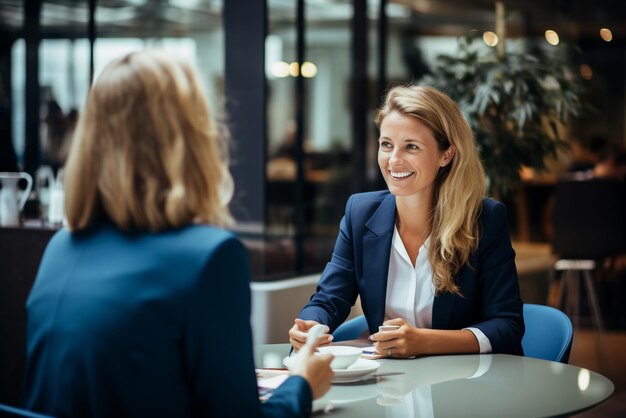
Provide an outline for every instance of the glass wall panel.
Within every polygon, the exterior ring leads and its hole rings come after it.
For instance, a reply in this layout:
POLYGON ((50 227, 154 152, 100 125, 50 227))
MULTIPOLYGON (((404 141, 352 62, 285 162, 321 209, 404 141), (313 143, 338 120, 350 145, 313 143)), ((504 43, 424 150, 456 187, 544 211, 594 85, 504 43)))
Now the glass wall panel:
POLYGON ((295 147, 296 136, 295 89, 295 70, 297 66, 296 39, 296 2, 279 2, 269 1, 268 6, 268 31, 265 51, 267 87, 267 130, 267 161, 266 165, 267 187, 267 229, 268 237, 293 237, 295 227, 294 196, 296 174, 295 147))
POLYGON ((12 122, 12 135, 13 147, 17 157, 17 160, 20 165, 23 163, 23 158, 25 135, 25 53, 25 41, 22 39, 17 39, 13 44, 11 50, 11 60, 10 58, 11 67, 10 71, 11 77, 11 107, 10 107, 12 122))
POLYGON ((305 136, 305 192, 303 258, 303 271, 308 272, 320 271, 329 260, 347 199, 351 192, 352 157, 351 112, 352 43, 351 26, 354 6, 349 2, 337 2, 331 5, 321 2, 306 2, 306 35, 307 49, 306 60, 317 70, 306 79, 305 136))
POLYGON ((55 172, 64 165, 68 153, 74 126, 77 120, 79 110, 83 107, 89 87, 89 42, 85 38, 76 40, 70 39, 43 39, 40 45, 40 59, 39 74, 41 109, 42 124, 40 129, 41 137, 41 165, 50 166, 55 172))
MULTIPOLYGON (((16 103, 13 72, 15 54, 14 46, 23 27, 24 15, 24 3, 20 0, 5 0, 0 8, 0 171, 14 171, 18 169, 18 161, 15 150, 15 122, 14 118, 16 103)), ((25 50, 23 43, 19 49, 18 59, 24 62, 25 50)), ((23 76, 21 82, 23 91, 23 76)))
POLYGON ((351 70, 351 33, 352 5, 348 2, 327 2, 309 1, 304 3, 304 62, 298 67, 296 2, 277 1, 269 1, 269 28, 266 43, 266 72, 268 83, 268 108, 267 214, 268 247, 281 246, 285 250, 278 270, 275 263, 268 261, 269 275, 312 272, 321 270, 330 256, 346 200, 350 193, 351 150, 352 146, 350 96, 351 70), (296 161, 296 135, 299 128, 303 132, 303 158, 301 162, 296 161), (303 94, 303 124, 298 126, 296 118, 297 94, 303 94), (296 78, 301 70, 303 79, 303 90, 298 92, 296 78), (296 205, 296 187, 300 187, 301 198, 300 207, 296 205), (303 173, 301 183, 296 182, 299 167, 303 173), (297 216, 301 216, 302 224, 297 224, 297 216))
MULTIPOLYGON (((95 19, 96 36, 93 48, 88 38, 89 17, 88 2, 70 2, 54 0, 43 0, 40 5, 39 15, 27 22, 25 29, 14 27, 23 20, 24 10, 17 7, 3 4, 0 10, 2 16, 19 16, 8 25, 3 21, 0 27, 0 32, 16 39, 3 47, 1 64, 0 103, 9 103, 8 111, 1 111, 11 122, 1 124, 4 133, 6 124, 10 133, 1 139, 12 143, 20 168, 27 158, 49 168, 33 167, 42 180, 35 182, 34 190, 48 183, 50 177, 42 175, 51 171, 53 175, 63 166, 68 152, 74 125, 87 97, 92 70, 95 78, 111 59, 131 51, 146 48, 161 48, 187 59, 198 67, 211 106, 221 119, 223 100, 224 66, 223 50, 222 1, 213 0, 154 2, 130 0, 126 1, 103 0, 96 2, 95 19), (39 125, 36 142, 27 157, 27 105, 26 96, 29 84, 38 94, 38 104, 31 105, 36 116, 30 120, 39 125), (27 50, 24 35, 26 31, 31 35, 40 26, 34 39, 38 44, 37 63, 38 75, 27 80, 27 50), (89 66, 93 57, 94 69, 89 66), (6 94, 11 101, 3 99, 6 94)), ((36 216, 45 214, 38 212, 29 215, 36 216)))
MULTIPOLYGON (((40 121, 39 134, 40 165, 50 167, 55 174, 64 164, 68 154, 71 138, 78 114, 83 105, 89 86, 88 68, 89 58, 89 44, 86 38, 89 12, 87 2, 62 2, 51 0, 42 2, 40 18, 42 40, 39 44, 39 64, 38 69, 40 121)), ((43 189, 44 184, 40 181, 35 183, 35 190, 39 186, 43 189)), ((44 169, 37 171, 42 174, 44 169)))
POLYGON ((264 249, 265 267, 263 275, 269 278, 293 274, 295 268, 296 200, 296 180, 297 166, 295 149, 297 130, 295 99, 297 57, 296 44, 296 1, 270 1, 268 3, 268 26, 265 44, 265 71, 267 83, 267 98, 266 191, 266 232, 264 249))
POLYGON ((198 69, 211 105, 216 111, 222 112, 223 97, 224 59, 224 37, 222 19, 223 0, 172 0, 165 2, 152 2, 144 0, 127 0, 122 8, 119 1, 105 0, 97 2, 96 19, 97 37, 94 50, 95 78, 108 62, 114 58, 129 52, 146 48, 164 49, 193 63, 198 69))
MULTIPOLYGON (((221 19, 222 2, 213 0, 187 1, 180 0, 161 3, 142 1, 112 1, 105 0, 97 2, 95 17, 97 39, 94 48, 95 77, 111 59, 130 51, 149 47, 162 48, 189 59, 199 67, 212 107, 221 110, 223 89, 223 31, 221 19)), ((89 88, 90 68, 90 46, 87 38, 89 13, 87 2, 61 2, 53 1, 42 1, 40 19, 42 37, 39 47, 39 65, 41 162, 56 169, 62 162, 62 157, 57 156, 59 138, 66 129, 60 126, 67 122, 67 118, 73 119, 83 106, 89 88)), ((11 47, 11 63, 12 131, 13 141, 19 160, 23 156, 25 144, 25 110, 24 105, 25 83, 25 47, 23 39, 18 39, 11 47)), ((1 10, 3 16, 8 14, 24 16, 15 10, 3 6, 1 10)))

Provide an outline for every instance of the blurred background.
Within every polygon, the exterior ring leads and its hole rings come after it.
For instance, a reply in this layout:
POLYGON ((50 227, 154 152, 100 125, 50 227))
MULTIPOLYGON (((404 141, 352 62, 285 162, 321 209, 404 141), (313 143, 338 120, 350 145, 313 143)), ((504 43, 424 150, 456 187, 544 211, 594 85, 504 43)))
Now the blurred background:
MULTIPOLYGON (((90 82, 110 59, 128 51, 149 47, 162 48, 192 60, 200 70, 213 108, 232 130, 233 171, 238 184, 232 208, 254 255, 255 280, 271 280, 321 270, 328 258, 347 196, 351 193, 383 187, 376 162, 376 133, 372 116, 389 83, 419 81, 435 71, 440 54, 459 55, 459 36, 473 36, 475 50, 488 55, 498 47, 496 6, 494 1, 412 0, 270 0, 254 2, 209 0, 51 0, 0 0, 0 40, 1 171, 24 170, 34 175, 43 164, 56 171, 62 166, 68 150, 72 129, 88 93, 90 82)), ((570 145, 558 148, 558 155, 539 155, 547 164, 548 172, 519 171, 520 157, 500 160, 526 180, 495 196, 510 202, 511 230, 523 241, 548 241, 550 228, 545 213, 551 186, 543 181, 546 174, 557 174, 583 159, 593 137, 621 147, 625 139, 626 17, 615 1, 505 1, 500 20, 505 31, 498 42, 512 55, 541 50, 548 60, 557 60, 580 87, 578 96, 583 108, 560 128, 560 137, 570 145)))
MULTIPOLYGON (((20 254, 3 273, 33 277, 43 247, 56 228, 45 223, 46 187, 64 165, 73 131, 91 84, 110 59, 129 51, 150 47, 161 48, 191 60, 200 71, 213 112, 231 130, 231 166, 237 187, 231 208, 238 222, 234 229, 249 248, 257 294, 301 287, 305 290, 293 297, 297 306, 303 305, 331 254, 347 197, 352 193, 385 188, 376 161, 378 134, 372 118, 386 89, 392 84, 431 80, 459 101, 474 130, 490 179, 490 194, 507 204, 524 301, 555 304, 558 275, 552 267, 560 254, 554 250, 554 214, 556 185, 563 176, 623 178, 626 104, 626 12, 618 0, 510 0, 498 2, 483 0, 117 0, 0 0, 0 171, 27 171, 37 180, 24 211, 23 230, 4 230, 0 252, 20 254), (485 117, 496 113, 505 126, 520 126, 509 137, 480 130, 485 117)), ((623 260, 613 253, 598 258, 601 267, 595 280, 606 333, 598 338, 587 300, 581 296, 581 318, 570 362, 608 374, 623 394, 626 366, 622 350, 626 341, 623 260)), ((595 413, 624 415, 626 402, 618 400, 595 413)), ((255 308, 270 323, 270 298, 258 299, 255 308)), ((257 340, 272 341, 269 331, 257 340)))

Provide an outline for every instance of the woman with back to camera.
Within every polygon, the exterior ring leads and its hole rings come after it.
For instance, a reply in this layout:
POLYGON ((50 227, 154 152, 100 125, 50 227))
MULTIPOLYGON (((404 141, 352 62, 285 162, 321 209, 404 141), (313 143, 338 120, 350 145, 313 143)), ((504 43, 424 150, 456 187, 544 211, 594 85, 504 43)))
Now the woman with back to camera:
MULTIPOLYGON (((317 289, 289 332, 290 341, 297 350, 301 347, 310 328, 317 323, 327 324, 332 332, 345 320, 358 295, 377 354, 399 358, 442 353, 505 353, 522 355, 521 339, 524 333, 522 303, 504 205, 485 197, 485 177, 472 134, 457 105, 446 95, 430 86, 398 86, 390 90, 375 119, 380 130, 378 163, 389 190, 355 194, 349 198, 332 257, 321 277, 317 289), (382 324, 400 326, 396 330, 376 332, 382 324)), ((326 334, 323 344, 331 343, 333 337, 326 334)))
POLYGON ((69 230, 60 230, 48 245, 27 304, 27 367, 25 379, 25 406, 31 410, 64 417, 303 416, 310 414, 312 398, 320 397, 330 388, 332 356, 313 356, 309 347, 300 358, 292 376, 261 405, 254 368, 250 322, 250 274, 245 247, 230 233, 220 228, 231 220, 227 207, 232 190, 224 141, 211 118, 195 72, 186 63, 159 51, 142 51, 115 60, 106 67, 91 90, 76 131, 66 170, 66 212, 69 230))

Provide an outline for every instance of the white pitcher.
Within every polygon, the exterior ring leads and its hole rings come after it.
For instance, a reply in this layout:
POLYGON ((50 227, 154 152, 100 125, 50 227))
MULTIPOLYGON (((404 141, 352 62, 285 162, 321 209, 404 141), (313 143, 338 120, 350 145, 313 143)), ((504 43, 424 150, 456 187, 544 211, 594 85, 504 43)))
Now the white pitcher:
POLYGON ((19 214, 26 202, 32 187, 32 177, 27 172, 0 172, 0 181, 2 188, 0 191, 0 225, 5 226, 19 226, 19 214), (26 187, 19 196, 18 183, 20 179, 24 179, 28 182, 26 187))

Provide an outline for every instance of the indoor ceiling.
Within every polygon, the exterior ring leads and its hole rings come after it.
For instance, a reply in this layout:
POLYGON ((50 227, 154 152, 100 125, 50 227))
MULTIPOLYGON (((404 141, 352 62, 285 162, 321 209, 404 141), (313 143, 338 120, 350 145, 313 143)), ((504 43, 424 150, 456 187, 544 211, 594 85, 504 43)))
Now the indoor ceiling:
MULTIPOLYGON (((97 0, 96 22, 98 36, 180 36, 190 33, 201 32, 220 24, 223 1, 244 1, 240 0, 97 0)), ((510 36, 540 35, 547 29, 553 29, 574 39, 592 36, 596 36, 601 27, 610 27, 616 39, 626 39, 626 13, 619 11, 623 8, 621 0, 505 0, 507 31, 510 36)), ((391 22, 398 27, 403 25, 423 35, 458 35, 470 29, 488 30, 493 28, 495 23, 494 0, 388 0, 387 11, 391 22)), ((84 37, 88 18, 87 1, 69 0, 42 0, 41 24, 43 37, 84 37)), ((352 17, 352 0, 306 0, 306 15, 307 23, 311 29, 343 25, 352 17)), ((0 0, 0 31, 19 34, 24 20, 24 0, 0 0)), ((274 25, 294 25, 296 0, 268 0, 270 22, 274 25)), ((380 0, 368 0, 368 14, 373 20, 377 17, 380 0)))

